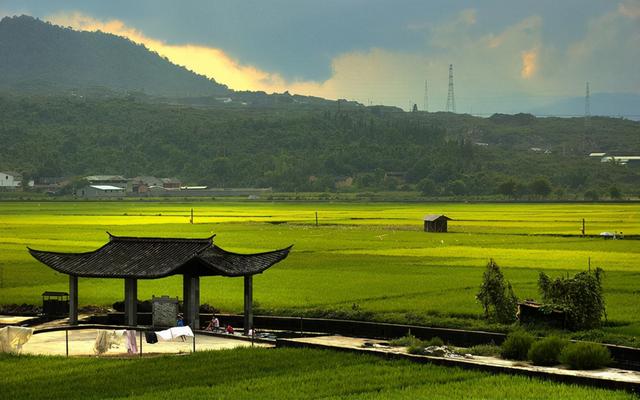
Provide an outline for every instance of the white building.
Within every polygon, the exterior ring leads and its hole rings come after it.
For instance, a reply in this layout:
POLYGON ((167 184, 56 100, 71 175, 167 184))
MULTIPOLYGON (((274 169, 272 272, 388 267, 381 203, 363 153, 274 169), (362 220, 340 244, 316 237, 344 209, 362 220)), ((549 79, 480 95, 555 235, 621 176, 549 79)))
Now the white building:
POLYGON ((0 188, 4 188, 15 189, 21 187, 22 183, 22 176, 18 173, 10 171, 0 172, 0 188))
POLYGON ((76 191, 76 196, 80 197, 89 198, 121 197, 125 196, 125 189, 120 187, 109 185, 90 185, 76 191))

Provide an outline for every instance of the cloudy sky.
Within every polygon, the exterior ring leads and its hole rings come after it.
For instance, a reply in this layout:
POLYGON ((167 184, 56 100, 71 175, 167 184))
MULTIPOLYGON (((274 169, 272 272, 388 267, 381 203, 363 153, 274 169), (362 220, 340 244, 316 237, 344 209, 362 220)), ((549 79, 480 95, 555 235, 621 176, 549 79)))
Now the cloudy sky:
POLYGON ((563 97, 584 96, 586 81, 590 82, 592 93, 640 93, 640 0, 485 0, 481 1, 429 0, 258 0, 254 1, 80 0, 0 0, 0 15, 26 14, 76 29, 105 31, 127 37, 196 72, 212 77, 234 89, 300 93, 335 99, 346 98, 369 104, 388 104, 407 108, 415 102, 423 110, 425 79, 428 86, 428 111, 444 110, 446 104, 449 63, 454 65, 456 105, 458 112, 486 113, 529 109, 557 101, 563 97))

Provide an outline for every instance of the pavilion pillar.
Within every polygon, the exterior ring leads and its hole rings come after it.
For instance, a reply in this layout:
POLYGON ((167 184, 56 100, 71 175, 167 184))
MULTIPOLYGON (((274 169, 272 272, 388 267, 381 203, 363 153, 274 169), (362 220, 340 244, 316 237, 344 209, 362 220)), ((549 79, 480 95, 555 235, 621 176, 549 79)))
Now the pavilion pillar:
POLYGON ((253 294, 252 275, 245 275, 244 278, 244 328, 244 334, 248 336, 250 328, 253 329, 253 311, 252 307, 253 299, 252 301, 253 294))
POLYGON ((187 324, 194 330, 199 329, 200 327, 199 307, 200 307, 200 276, 190 276, 189 293, 189 300, 188 317, 187 324))
POLYGON ((125 278, 125 324, 131 326, 137 326, 137 279, 133 278, 125 278))
POLYGON ((78 276, 69 275, 69 319, 68 323, 71 325, 78 325, 78 276))
POLYGON ((182 312, 185 320, 185 324, 188 324, 188 320, 190 317, 190 303, 191 281, 191 276, 186 274, 183 277, 183 305, 182 312))

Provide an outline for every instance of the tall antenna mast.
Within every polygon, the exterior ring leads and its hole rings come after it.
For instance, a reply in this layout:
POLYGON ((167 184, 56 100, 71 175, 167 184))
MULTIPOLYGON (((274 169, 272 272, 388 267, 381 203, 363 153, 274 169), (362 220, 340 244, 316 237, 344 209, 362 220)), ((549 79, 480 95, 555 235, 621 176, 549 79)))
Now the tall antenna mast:
POLYGON ((590 141, 589 133, 590 129, 590 119, 591 115, 590 108, 590 91, 589 82, 586 82, 585 101, 584 124, 583 144, 585 152, 587 149, 588 143, 586 142, 590 141))
POLYGON ((448 93, 446 107, 445 111, 455 113, 456 111, 454 94, 453 71, 453 64, 449 64, 449 76, 448 93))
POLYGON ((585 103, 585 122, 586 122, 590 119, 591 115, 590 108, 590 91, 589 82, 586 82, 586 86, 585 103))
POLYGON ((427 80, 425 80, 424 85, 424 111, 428 112, 428 84, 427 80))

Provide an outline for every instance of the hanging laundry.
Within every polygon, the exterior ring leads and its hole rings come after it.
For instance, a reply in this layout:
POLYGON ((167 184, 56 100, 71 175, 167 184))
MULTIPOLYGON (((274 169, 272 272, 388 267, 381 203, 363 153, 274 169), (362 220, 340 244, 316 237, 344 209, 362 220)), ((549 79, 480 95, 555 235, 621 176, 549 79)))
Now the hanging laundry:
POLYGON ((118 331, 98 330, 96 338, 94 345, 94 352, 96 355, 100 355, 106 352, 112 348, 118 348, 121 343, 122 335, 118 331))
POLYGON ((125 335, 127 350, 129 354, 136 354, 138 353, 136 336, 136 332, 132 330, 125 330, 125 335))
POLYGON ((193 332, 189 326, 184 326, 180 327, 176 327, 170 328, 171 333, 174 338, 179 337, 192 337, 194 336, 193 332))
POLYGON ((166 329, 168 330, 158 331, 155 332, 158 340, 161 341, 171 341, 173 338, 171 334, 171 330, 170 329, 166 329))
POLYGON ((95 354, 98 355, 102 354, 108 351, 109 347, 109 333, 104 330, 98 330, 93 349, 95 354))
POLYGON ((188 325, 183 327, 175 327, 161 331, 155 332, 158 340, 163 341, 171 341, 176 338, 181 337, 193 337, 194 335, 190 327, 188 325))
POLYGON ((32 335, 34 330, 32 328, 28 328, 11 326, 8 326, 0 329, 0 353, 20 353, 24 344, 29 340, 32 335))
POLYGON ((149 344, 153 344, 158 342, 158 339, 156 333, 152 331, 146 331, 145 334, 145 338, 147 343, 149 344))

